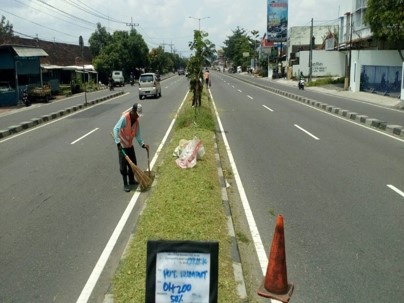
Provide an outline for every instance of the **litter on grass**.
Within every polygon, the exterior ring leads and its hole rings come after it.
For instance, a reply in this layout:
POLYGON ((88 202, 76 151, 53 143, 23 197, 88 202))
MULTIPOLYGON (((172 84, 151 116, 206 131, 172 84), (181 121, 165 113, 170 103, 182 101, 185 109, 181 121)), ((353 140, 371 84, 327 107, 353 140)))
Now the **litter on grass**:
POLYGON ((200 139, 195 137, 191 140, 181 139, 178 146, 176 148, 173 153, 173 156, 177 157, 176 162, 177 166, 181 168, 191 168, 195 166, 198 160, 202 158, 205 154, 205 150, 203 145, 200 139))

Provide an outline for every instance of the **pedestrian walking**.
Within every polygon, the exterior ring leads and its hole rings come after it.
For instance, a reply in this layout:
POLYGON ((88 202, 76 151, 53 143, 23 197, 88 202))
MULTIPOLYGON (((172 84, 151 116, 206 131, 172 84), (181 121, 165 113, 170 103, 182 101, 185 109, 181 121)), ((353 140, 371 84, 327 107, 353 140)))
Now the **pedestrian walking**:
POLYGON ((205 84, 206 82, 206 87, 209 87, 210 81, 209 75, 209 71, 210 70, 206 69, 204 74, 205 84))

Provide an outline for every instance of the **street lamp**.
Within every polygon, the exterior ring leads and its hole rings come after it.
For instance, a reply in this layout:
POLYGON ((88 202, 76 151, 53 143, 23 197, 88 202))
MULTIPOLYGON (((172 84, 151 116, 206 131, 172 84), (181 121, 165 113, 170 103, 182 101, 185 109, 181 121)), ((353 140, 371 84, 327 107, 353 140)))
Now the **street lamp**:
POLYGON ((199 32, 200 30, 200 21, 206 19, 211 18, 209 16, 207 17, 198 18, 190 16, 188 17, 192 19, 198 20, 199 24, 199 32))

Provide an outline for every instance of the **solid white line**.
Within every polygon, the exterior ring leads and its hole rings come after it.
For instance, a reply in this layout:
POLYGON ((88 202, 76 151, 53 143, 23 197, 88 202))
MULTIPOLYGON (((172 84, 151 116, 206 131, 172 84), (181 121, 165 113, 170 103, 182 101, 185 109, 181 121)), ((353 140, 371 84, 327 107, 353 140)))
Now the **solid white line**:
POLYGON ((272 112, 273 112, 273 110, 265 105, 262 105, 262 106, 272 112))
POLYGON ((86 137, 92 133, 98 130, 100 128, 95 128, 95 129, 84 135, 76 140, 72 142, 71 141, 71 145, 75 144, 77 142, 86 137))
POLYGON ((320 139, 304 129, 298 125, 296 124, 294 124, 294 126, 307 134, 313 138, 317 140, 321 140, 320 139))
POLYGON ((251 99, 252 101, 253 99, 254 98, 248 95, 246 96, 251 99))
POLYGON ((70 117, 91 109, 97 106, 99 106, 106 103, 129 94, 130 93, 124 93, 124 94, 107 100, 80 110, 64 116, 57 118, 45 123, 39 124, 39 125, 32 128, 25 130, 27 131, 22 131, 16 134, 12 135, 9 136, 4 139, 1 139, 0 142, 1 143, 11 140, 17 137, 22 136, 26 134, 48 126, 70 117))
POLYGON ((403 197, 404 197, 404 192, 395 187, 395 186, 388 184, 387 187, 388 187, 403 197))
POLYGON ((226 149, 232 169, 233 174, 236 181, 237 187, 239 191, 242 203, 244 210, 248 223, 258 257, 259 261, 262 271, 263 275, 265 275, 268 263, 268 259, 254 218, 240 177, 229 145, 215 104, 212 94, 210 95, 215 112, 221 132, 226 149))
MULTIPOLYGON (((101 255, 95 266, 80 295, 76 302, 77 303, 87 303, 90 296, 93 291, 100 276, 106 264, 117 241, 123 229, 126 224, 128 219, 136 204, 140 194, 140 192, 136 191, 130 201, 110 238, 101 255)), ((189 92, 188 91, 183 100, 181 105, 176 114, 167 131, 150 164, 150 169, 152 169, 169 135, 177 117, 180 110, 185 102, 189 92)))

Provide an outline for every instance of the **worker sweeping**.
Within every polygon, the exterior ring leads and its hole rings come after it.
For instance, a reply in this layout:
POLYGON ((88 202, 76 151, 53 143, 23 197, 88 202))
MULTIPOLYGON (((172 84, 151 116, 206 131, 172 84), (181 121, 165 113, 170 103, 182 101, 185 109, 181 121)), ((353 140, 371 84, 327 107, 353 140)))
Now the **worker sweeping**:
POLYGON ((139 119, 142 115, 142 105, 139 103, 135 103, 130 111, 125 111, 113 129, 113 134, 115 142, 117 145, 119 156, 119 160, 120 172, 123 178, 124 188, 125 193, 130 191, 129 185, 135 185, 139 183, 135 178, 134 174, 125 158, 125 153, 136 166, 137 164, 136 156, 132 141, 135 137, 140 146, 148 151, 149 149, 149 145, 145 144, 141 136, 139 121, 139 119), (124 153, 120 150, 123 149, 124 153))

